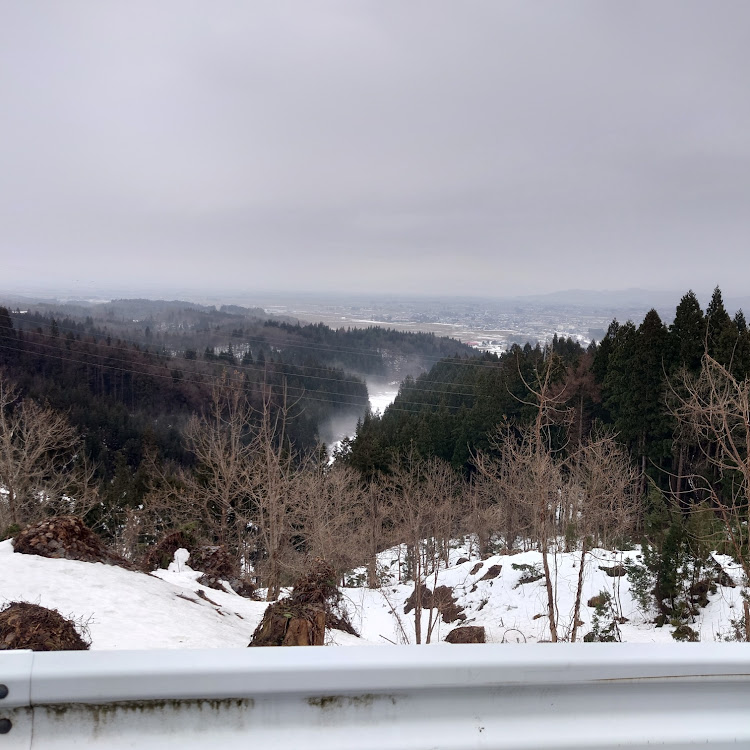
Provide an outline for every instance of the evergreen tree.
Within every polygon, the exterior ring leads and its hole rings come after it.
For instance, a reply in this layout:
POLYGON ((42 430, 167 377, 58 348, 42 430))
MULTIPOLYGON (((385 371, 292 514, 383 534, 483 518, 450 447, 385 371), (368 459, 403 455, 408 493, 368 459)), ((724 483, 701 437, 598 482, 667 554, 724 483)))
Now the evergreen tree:
POLYGON ((708 353, 721 364, 728 367, 731 363, 737 338, 737 330, 724 306, 722 295, 718 285, 714 291, 706 311, 707 333, 707 343, 708 353))
POLYGON ((705 346, 706 324, 700 305, 694 292, 691 290, 684 295, 676 309, 675 317, 669 331, 672 354, 672 369, 683 366, 692 372, 696 372, 700 369, 701 361, 705 346))
POLYGON ((15 333, 12 320, 9 313, 9 310, 5 307, 0 306, 0 339, 5 338, 13 338, 15 333))
POLYGON ((737 332, 737 338, 733 358, 733 365, 732 370, 734 375, 741 381, 750 376, 750 334, 745 317, 742 310, 738 310, 733 320, 733 324, 737 332))
POLYGON ((614 343, 617 337, 620 325, 615 318, 610 324, 606 334, 596 349, 592 367, 594 375, 598 383, 603 384, 608 370, 610 357, 614 343))
POLYGON ((665 379, 666 371, 665 360, 669 354, 669 338, 667 329, 655 309, 651 309, 647 314, 638 330, 635 351, 636 355, 631 380, 633 404, 639 431, 639 453, 655 462, 669 455, 671 451, 671 420, 667 413, 665 401, 665 379))
POLYGON ((640 433, 633 404, 632 373, 635 362, 637 331, 631 320, 621 325, 617 325, 614 334, 610 339, 610 332, 614 329, 612 324, 599 349, 605 348, 605 341, 610 340, 603 386, 603 400, 620 440, 630 446, 636 442, 640 433))
POLYGON ((747 323, 743 312, 740 308, 735 315, 734 319, 733 319, 739 333, 741 335, 747 334, 748 330, 747 323))

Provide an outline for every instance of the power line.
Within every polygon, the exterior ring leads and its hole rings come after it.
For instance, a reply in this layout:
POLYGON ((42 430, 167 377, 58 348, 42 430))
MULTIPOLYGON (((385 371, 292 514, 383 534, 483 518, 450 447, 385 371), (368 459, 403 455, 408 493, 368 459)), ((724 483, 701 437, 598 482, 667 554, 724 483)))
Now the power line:
MULTIPOLYGON (((175 381, 171 373, 156 373, 103 363, 93 363, 69 357, 41 352, 32 352, 35 356, 39 356, 60 361, 96 367, 101 367, 106 369, 151 377, 158 377, 175 381)), ((302 387, 294 386, 286 386, 287 390, 302 391, 297 398, 324 403, 357 406, 365 406, 361 402, 331 398, 320 398, 308 395, 309 391, 302 387)), ((215 383, 227 381, 231 382, 244 383, 244 379, 209 374, 191 373, 199 377, 183 376, 182 381, 202 384, 215 383)), ((425 402, 410 401, 403 405, 417 407, 432 406, 442 409, 460 410, 466 407, 463 405, 457 406, 445 404, 429 404, 425 402)), ((31 353, 26 349, 10 346, 0 340, 0 349, 24 353, 31 353)), ((397 407, 390 405, 388 409, 405 413, 413 413, 413 409, 397 407)), ((330 395, 339 395, 354 399, 360 398, 353 394, 334 393, 330 395)), ((268 384, 270 388, 281 388, 286 387, 276 384, 268 384)), ((432 392, 428 389, 423 390, 418 389, 417 392, 432 392)), ((146 364, 147 367, 157 367, 157 365, 146 364)), ((471 397, 475 394, 463 394, 471 397)), ((49 346, 44 343, 40 346, 49 346)))
MULTIPOLYGON (((352 349, 340 347, 318 346, 285 342, 285 348, 296 348, 328 353, 346 353, 374 357, 382 359, 382 352, 373 350, 352 349)), ((435 364, 447 359, 452 359, 461 355, 453 355, 447 354, 443 356, 423 355, 417 355, 420 359, 435 364)), ((270 347, 274 344, 263 338, 243 337, 240 343, 256 343, 270 347)), ((458 361, 453 363, 460 366, 483 367, 492 369, 497 365, 478 362, 466 362, 458 361)), ((77 328, 65 327, 57 323, 59 329, 78 333, 82 333, 77 328)), ((272 328, 292 336, 293 332, 277 327, 272 328)), ((488 354, 477 350, 477 359, 488 354)), ((128 342, 140 347, 142 343, 131 340, 128 342)), ((376 326, 371 328, 387 331, 393 330, 376 326)), ((401 335, 417 335, 406 332, 395 332, 401 335)), ((233 344, 230 339, 227 346, 233 344)), ((97 335, 103 336, 104 332, 97 335)), ((87 335, 96 335, 90 333, 87 335)), ((127 341, 121 338, 120 340, 127 341)))
MULTIPOLYGON (((358 385, 367 383, 360 379, 336 378, 306 374, 292 371, 288 372, 281 373, 293 377, 303 377, 315 380, 358 385)), ((339 369, 344 374, 344 369, 338 368, 311 367, 304 365, 297 365, 292 363, 274 362, 274 367, 282 368, 286 367, 301 370, 310 369, 328 371, 339 369)), ((266 370, 265 366, 230 364, 233 368, 239 371, 260 373, 266 370)), ((476 394, 464 391, 433 389, 420 389, 433 393, 447 395, 462 395, 471 397, 476 394)), ((461 388, 473 389, 477 386, 470 383, 453 383, 449 381, 428 381, 432 385, 442 385, 461 388)), ((130 361, 105 354, 86 352, 87 356, 95 357, 123 362, 130 361)), ((59 341, 59 337, 31 330, 30 335, 59 341)), ((106 348, 133 354, 133 348, 113 346, 109 343, 106 348)), ((199 361, 169 354, 169 360, 194 363, 199 361)), ((160 353, 138 348, 139 354, 160 357, 160 353)), ((59 346, 37 342, 32 342, 37 346, 44 346, 58 350, 59 346)), ((455 362, 449 359, 438 360, 448 365, 461 364, 472 364, 455 362)), ((0 339, 10 337, 1 335, 3 330, 16 330, 0 325, 0 339)), ((499 364, 489 366, 492 370, 497 371, 499 364)), ((88 342, 76 342, 81 345, 88 342)))

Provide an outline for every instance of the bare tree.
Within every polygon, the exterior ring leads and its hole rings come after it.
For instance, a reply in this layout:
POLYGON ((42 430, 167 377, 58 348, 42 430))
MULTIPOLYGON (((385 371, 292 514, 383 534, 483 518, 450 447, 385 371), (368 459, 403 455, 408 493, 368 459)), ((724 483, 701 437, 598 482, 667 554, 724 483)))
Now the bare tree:
POLYGON ((568 480, 562 491, 567 499, 565 511, 566 532, 580 540, 581 554, 575 601, 569 640, 574 643, 578 632, 586 558, 592 547, 597 544, 606 545, 632 529, 637 516, 639 475, 633 466, 625 449, 617 443, 612 435, 603 434, 597 436, 574 453, 568 461, 568 480))
MULTIPOLYGON (((452 532, 445 526, 453 522, 453 511, 447 507, 455 501, 456 479, 449 465, 438 459, 421 459, 412 448, 405 454, 396 458, 389 474, 385 481, 393 511, 393 521, 398 539, 406 543, 414 583, 415 639, 418 645, 423 639, 422 617, 425 600, 427 575, 436 574, 444 555, 439 540, 449 538, 452 532)), ((432 629, 432 606, 427 631, 427 642, 429 642, 432 629)))
POLYGON ((386 546, 387 537, 386 528, 390 523, 393 516, 393 507, 390 501, 390 495, 385 491, 381 483, 370 480, 364 487, 361 507, 362 549, 365 556, 367 571, 367 584, 369 588, 378 588, 380 584, 378 576, 377 556, 386 546))
POLYGON ((527 403, 535 409, 533 423, 524 429, 501 424, 489 440, 495 455, 479 452, 472 459, 480 478, 478 486, 484 494, 494 494, 496 499, 496 528, 504 529, 506 545, 519 534, 530 535, 539 550, 544 568, 550 640, 576 639, 578 626, 586 557, 595 541, 605 543, 628 529, 635 512, 635 474, 627 454, 610 435, 599 435, 585 442, 578 420, 573 441, 564 442, 571 424, 570 411, 562 408, 564 392, 550 382, 554 364, 550 360, 533 385, 526 384, 532 399, 527 403), (556 557, 558 546, 564 538, 567 550, 579 540, 581 544, 581 559, 572 624, 567 632, 561 626, 557 603, 557 579, 550 564, 550 556, 556 557), (552 427, 559 425, 563 446, 555 449, 552 438, 552 427), (579 446, 572 454, 566 451, 571 445, 579 446))
POLYGON ((747 586, 750 582, 750 555, 747 551, 750 540, 748 529, 748 510, 750 506, 750 378, 740 381, 725 367, 707 353, 703 355, 701 371, 697 376, 685 372, 671 385, 669 402, 672 413, 687 432, 695 437, 707 463, 715 469, 723 483, 723 488, 719 489, 703 477, 694 474, 690 480, 696 487, 706 493, 722 522, 735 558, 742 568, 746 582, 745 597, 745 621, 746 639, 750 642, 750 608, 747 597, 747 586))
MULTIPOLYGON (((220 545, 236 548, 245 531, 237 522, 246 515, 248 498, 247 479, 248 467, 253 459, 253 446, 250 440, 252 410, 240 384, 225 379, 214 386, 209 413, 202 418, 194 416, 186 427, 185 436, 188 449, 194 454, 197 463, 196 472, 183 472, 181 476, 183 496, 182 500, 192 507, 194 515, 220 545)), ((167 493, 172 494, 176 488, 166 483, 167 493)))
POLYGON ((48 515, 62 512, 81 513, 88 508, 87 500, 91 500, 91 469, 78 454, 79 440, 75 430, 64 415, 27 399, 22 399, 17 388, 0 372, 0 485, 5 491, 0 497, 0 528, 30 522, 48 515), (77 497, 66 496, 65 491, 77 489, 77 497))
POLYGON ((468 517, 469 529, 478 536, 480 557, 490 552, 490 539, 495 532, 501 536, 507 550, 511 550, 519 538, 527 539, 531 526, 531 517, 529 505, 525 498, 526 472, 523 461, 520 456, 515 455, 511 441, 517 440, 514 431, 507 427, 500 428, 491 438, 492 445, 500 457, 480 451, 474 454, 472 461, 476 471, 469 490, 469 508, 468 517))
POLYGON ((293 494, 291 513, 295 536, 304 553, 298 573, 307 572, 313 560, 324 560, 340 575, 365 561, 368 531, 361 522, 367 497, 356 472, 348 467, 338 464, 328 467, 322 462, 310 463, 304 471, 299 472, 293 494))
POLYGON ((281 593, 282 573, 291 550, 291 512, 293 505, 294 486, 299 472, 299 462, 286 431, 290 407, 287 401, 285 388, 279 405, 272 411, 271 389, 266 388, 263 395, 259 426, 251 444, 252 460, 246 479, 251 498, 252 512, 258 539, 265 555, 263 562, 264 576, 269 601, 277 599, 281 593))

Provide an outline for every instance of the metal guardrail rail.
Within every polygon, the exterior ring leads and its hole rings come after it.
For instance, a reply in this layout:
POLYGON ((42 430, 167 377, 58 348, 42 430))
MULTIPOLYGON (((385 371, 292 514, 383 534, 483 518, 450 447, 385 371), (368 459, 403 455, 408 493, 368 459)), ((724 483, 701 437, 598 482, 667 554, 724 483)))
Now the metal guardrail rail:
POLYGON ((0 652, 0 750, 89 748, 274 749, 377 750, 470 750, 474 748, 541 748, 750 747, 750 645, 717 643, 660 645, 621 644, 523 645, 252 649, 238 650, 38 653, 0 652))

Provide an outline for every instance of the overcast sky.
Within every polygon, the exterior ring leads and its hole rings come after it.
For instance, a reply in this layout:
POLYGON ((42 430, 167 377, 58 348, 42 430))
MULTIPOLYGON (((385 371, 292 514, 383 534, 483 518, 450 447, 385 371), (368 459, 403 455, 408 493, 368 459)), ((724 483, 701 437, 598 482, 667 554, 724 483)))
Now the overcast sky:
POLYGON ((120 285, 244 289, 288 289, 516 295, 572 288, 710 289, 718 282, 726 294, 745 294, 750 285, 750 3, 745 0, 506 1, 502 0, 267 0, 142 0, 0 0, 0 288, 17 290, 32 283, 93 290, 120 285))

